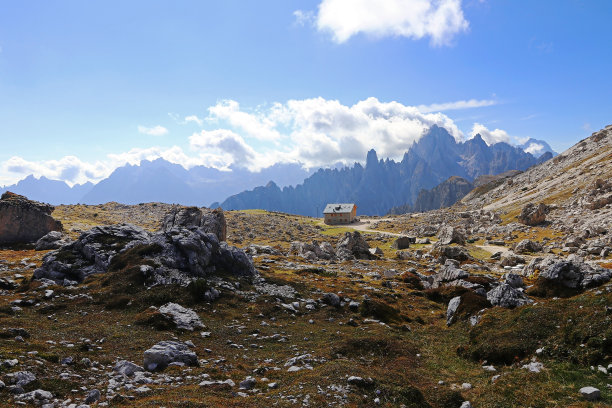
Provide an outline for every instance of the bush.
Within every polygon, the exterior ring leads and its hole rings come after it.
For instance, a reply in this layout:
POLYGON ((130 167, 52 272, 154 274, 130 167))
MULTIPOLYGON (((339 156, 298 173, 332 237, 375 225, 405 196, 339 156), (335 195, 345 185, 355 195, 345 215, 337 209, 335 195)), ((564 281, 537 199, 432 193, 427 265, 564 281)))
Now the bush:
POLYGON ((405 320, 405 319, 396 308, 390 306, 385 303, 370 299, 364 300, 359 307, 360 314, 364 317, 371 317, 377 319, 386 323, 397 322, 401 322, 405 320))

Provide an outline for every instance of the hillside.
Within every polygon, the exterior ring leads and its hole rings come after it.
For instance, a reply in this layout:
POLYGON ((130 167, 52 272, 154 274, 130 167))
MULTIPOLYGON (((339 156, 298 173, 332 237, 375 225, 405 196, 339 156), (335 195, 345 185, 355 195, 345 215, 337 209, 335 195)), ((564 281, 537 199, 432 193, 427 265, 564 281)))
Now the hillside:
POLYGON ((581 229, 593 224, 605 225, 610 219, 612 212, 605 205, 612 201, 609 190, 606 186, 612 178, 612 125, 593 134, 554 158, 515 176, 499 186, 488 186, 488 188, 477 188, 460 201, 465 208, 483 208, 487 210, 503 211, 510 216, 516 214, 520 207, 528 203, 543 203, 551 205, 550 217, 555 227, 567 229, 581 229), (571 228, 567 225, 570 219, 571 228))
POLYGON ((406 205, 392 208, 389 212, 391 214, 402 214, 412 212, 420 212, 449 207, 462 198, 474 188, 474 185, 461 177, 453 176, 443 182, 437 186, 430 190, 421 190, 413 205, 406 205))

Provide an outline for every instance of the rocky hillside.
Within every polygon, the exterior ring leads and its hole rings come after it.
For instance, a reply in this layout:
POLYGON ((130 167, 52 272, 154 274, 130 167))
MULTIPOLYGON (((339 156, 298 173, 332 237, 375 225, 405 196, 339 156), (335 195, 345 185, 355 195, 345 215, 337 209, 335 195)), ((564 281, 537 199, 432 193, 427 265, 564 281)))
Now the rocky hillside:
POLYGON ((463 143, 459 143, 443 128, 433 126, 421 139, 410 147, 400 162, 379 159, 373 150, 368 153, 365 167, 357 164, 350 168, 327 170, 320 170, 296 187, 279 188, 276 184, 272 183, 230 197, 221 203, 221 207, 228 210, 235 210, 256 208, 311 216, 315 216, 330 202, 356 202, 359 214, 380 215, 386 214, 393 207, 404 205, 412 205, 422 189, 430 189, 452 176, 458 176, 470 181, 481 175, 502 173, 509 170, 523 170, 550 157, 550 152, 538 159, 519 148, 513 147, 505 143, 500 143, 488 146, 479 135, 463 143))
POLYGON ((612 203, 610 184, 612 177, 612 125, 593 134, 554 158, 510 179, 498 186, 490 185, 486 188, 476 189, 466 196, 460 203, 467 208, 483 208, 487 210, 503 211, 511 217, 517 215, 521 207, 528 203, 543 203, 550 206, 550 213, 548 217, 554 226, 566 230, 588 229, 591 225, 609 225, 612 220, 612 208, 607 204, 612 203))
POLYGON ((406 205, 392 208, 389 214, 402 214, 412 212, 420 212, 449 207, 462 198, 472 190, 474 186, 472 183, 460 177, 454 176, 430 190, 422 189, 415 201, 414 205, 406 205))

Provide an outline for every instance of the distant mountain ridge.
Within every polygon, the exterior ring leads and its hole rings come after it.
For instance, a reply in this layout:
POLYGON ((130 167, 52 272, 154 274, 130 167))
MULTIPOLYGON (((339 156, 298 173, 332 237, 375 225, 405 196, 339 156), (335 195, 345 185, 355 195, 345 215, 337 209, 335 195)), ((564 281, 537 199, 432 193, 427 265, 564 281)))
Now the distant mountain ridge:
POLYGON ((231 195, 273 180, 283 186, 300 183, 311 174, 298 164, 277 164, 257 172, 239 168, 224 171, 203 166, 195 166, 188 170, 178 164, 170 163, 162 158, 151 161, 142 160, 139 165, 126 165, 118 168, 108 177, 95 184, 87 183, 70 187, 65 182, 42 177, 38 179, 33 176, 29 176, 13 185, 0 188, 0 193, 8 190, 26 196, 31 199, 54 204, 98 204, 114 201, 126 204, 137 204, 143 202, 181 203, 185 205, 208 206, 213 202, 221 200, 231 195))
POLYGON ((301 184, 294 187, 281 188, 273 183, 231 196, 220 204, 225 210, 235 210, 257 208, 318 217, 326 204, 332 202, 356 202, 359 214, 378 215, 386 214, 393 206, 412 205, 422 189, 430 189, 452 176, 458 176, 470 181, 481 175, 502 173, 509 170, 524 170, 553 156, 549 151, 538 159, 520 148, 504 143, 498 143, 490 146, 486 144, 480 135, 459 144, 445 129, 434 125, 416 142, 407 151, 399 163, 389 159, 379 161, 375 150, 370 150, 367 155, 365 167, 358 163, 342 169, 320 169, 301 184))

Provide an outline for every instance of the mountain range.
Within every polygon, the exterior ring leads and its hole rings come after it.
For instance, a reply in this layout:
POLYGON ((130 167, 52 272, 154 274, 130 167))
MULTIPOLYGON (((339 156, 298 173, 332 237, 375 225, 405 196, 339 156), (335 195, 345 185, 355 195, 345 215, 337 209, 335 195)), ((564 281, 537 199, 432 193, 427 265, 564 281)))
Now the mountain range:
MULTIPOLYGON (((137 204, 143 202, 158 202, 215 207, 219 205, 226 209, 242 209, 259 208, 320 217, 322 210, 328 202, 356 202, 360 214, 386 214, 391 208, 411 208, 420 192, 434 187, 453 176, 461 177, 471 184, 477 176, 498 174, 510 170, 522 170, 553 157, 554 153, 545 141, 528 139, 523 145, 514 147, 503 142, 488 146, 479 135, 460 144, 443 128, 434 125, 418 142, 414 143, 399 162, 390 159, 379 160, 375 149, 367 153, 365 167, 357 162, 351 167, 336 166, 312 172, 305 169, 299 164, 277 164, 257 172, 237 167, 225 171, 203 166, 196 166, 188 169, 160 158, 152 161, 143 160, 137 165, 127 165, 117 168, 106 178, 95 184, 91 182, 69 186, 66 182, 31 175, 13 185, 0 188, 0 193, 9 190, 35 200, 55 204, 98 204, 114 201, 126 204, 137 204)), ((447 204, 451 198, 459 199, 459 193, 442 199, 423 196, 419 210, 432 209, 431 205, 447 204)), ((462 194, 467 187, 463 183, 462 194)), ((439 192, 447 191, 442 187, 439 192)))
POLYGON ((469 182, 482 175, 493 175, 512 170, 523 170, 552 158, 554 154, 549 151, 536 158, 519 147, 514 147, 506 143, 486 144, 480 135, 463 142, 458 142, 443 128, 434 125, 416 142, 407 151, 399 163, 389 159, 379 160, 374 150, 368 151, 365 167, 358 163, 341 169, 320 169, 300 185, 281 188, 274 182, 232 196, 219 204, 223 209, 230 210, 250 209, 255 208, 317 217, 328 202, 355 202, 358 207, 358 214, 384 215, 393 207, 412 205, 422 189, 430 189, 452 176, 462 177, 469 182))
POLYGON ((44 177, 37 178, 30 176, 13 185, 0 188, 0 192, 10 191, 27 196, 31 199, 54 204, 98 204, 114 201, 126 204, 137 204, 143 202, 179 203, 186 205, 207 206, 211 203, 274 179, 282 186, 300 183, 312 173, 297 164, 277 164, 257 172, 252 172, 242 168, 232 168, 229 172, 203 166, 195 166, 188 170, 178 164, 174 164, 160 158, 152 161, 142 160, 139 165, 125 165, 114 170, 111 175, 96 184, 88 183, 71 187, 63 181, 51 180, 44 177))

